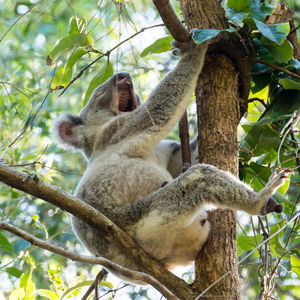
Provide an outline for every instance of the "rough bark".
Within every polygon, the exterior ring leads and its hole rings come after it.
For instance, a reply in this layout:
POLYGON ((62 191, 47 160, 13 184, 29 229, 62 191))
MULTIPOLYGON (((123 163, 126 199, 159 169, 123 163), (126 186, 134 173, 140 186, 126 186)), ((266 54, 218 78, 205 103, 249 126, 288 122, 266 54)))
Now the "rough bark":
MULTIPOLYGON (((238 150, 236 134, 237 126, 239 118, 239 109, 238 86, 237 74, 232 63, 226 56, 218 54, 213 54, 207 57, 206 63, 202 74, 199 80, 200 83, 196 92, 197 99, 201 99, 197 103, 199 125, 201 129, 198 136, 200 148, 199 161, 204 163, 208 163, 216 166, 224 170, 228 170, 237 176, 238 166, 238 150)), ((231 275, 212 288, 207 295, 224 296, 222 299, 239 299, 239 278, 237 270, 235 267, 237 263, 236 246, 236 213, 231 210, 219 209, 210 213, 211 231, 208 242, 199 256, 196 261, 196 277, 194 286, 203 290, 229 270, 232 270, 231 275)))
MULTIPOLYGON (((237 175, 238 167, 237 125, 240 119, 240 106, 238 73, 232 61, 220 51, 207 55, 206 61, 199 80, 196 92, 199 128, 198 137, 200 155, 199 159, 200 163, 208 163, 216 166, 224 170, 228 170, 237 175)), ((234 211, 217 209, 210 213, 211 231, 208 242, 200 253, 196 261, 196 277, 193 287, 200 291, 204 290, 230 269, 232 274, 212 287, 205 295, 210 295, 209 299, 240 299, 239 284, 239 278, 236 266, 237 262, 236 245, 236 215, 234 211)), ((180 0, 184 17, 189 29, 194 28, 227 28, 225 14, 218 0, 180 0)))

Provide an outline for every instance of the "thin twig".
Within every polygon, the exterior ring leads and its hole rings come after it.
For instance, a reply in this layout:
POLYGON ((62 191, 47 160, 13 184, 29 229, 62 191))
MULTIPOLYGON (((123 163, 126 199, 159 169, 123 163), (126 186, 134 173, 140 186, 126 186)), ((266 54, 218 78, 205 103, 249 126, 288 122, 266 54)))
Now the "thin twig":
POLYGON ((109 50, 102 54, 84 68, 77 74, 63 90, 59 95, 59 97, 63 95, 65 91, 69 88, 70 85, 83 75, 83 73, 93 65, 99 60, 105 56, 109 57, 110 53, 126 42, 145 31, 152 28, 164 26, 164 24, 157 24, 151 26, 142 28, 141 30, 135 33, 129 37, 125 39, 109 50))
MULTIPOLYGON (((95 288, 95 292, 97 290, 99 282, 107 275, 107 271, 105 269, 101 269, 101 270, 97 275, 95 280, 91 286, 89 288, 81 299, 82 300, 86 300, 95 288)), ((96 299, 98 299, 98 295, 96 295, 96 299)))
POLYGON ((256 59, 256 61, 254 62, 264 64, 274 69, 278 70, 287 74, 290 76, 295 78, 300 79, 300 76, 283 68, 276 65, 265 60, 260 59, 256 59))
MULTIPOLYGON (((17 136, 5 149, 1 156, 1 158, 2 158, 4 154, 10 147, 14 145, 17 141, 26 131, 31 125, 35 119, 37 115, 40 111, 47 98, 50 93, 50 90, 48 90, 48 91, 39 107, 31 119, 25 127, 17 136)), ((0 150, 4 150, 2 149, 0 149, 0 150)))
POLYGON ((45 0, 41 0, 30 7, 27 12, 26 12, 17 19, 8 29, 3 35, 0 39, 0 44, 2 41, 8 33, 17 23, 17 22, 30 12, 33 8, 45 0))

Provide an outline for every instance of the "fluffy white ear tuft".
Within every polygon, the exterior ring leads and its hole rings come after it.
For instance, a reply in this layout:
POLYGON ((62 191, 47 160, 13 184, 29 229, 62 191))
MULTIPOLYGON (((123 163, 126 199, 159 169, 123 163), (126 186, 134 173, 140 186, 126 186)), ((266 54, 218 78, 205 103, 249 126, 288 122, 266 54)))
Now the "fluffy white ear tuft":
POLYGON ((69 114, 63 114, 63 115, 56 119, 53 124, 51 131, 52 132, 52 136, 61 144, 67 146, 65 145, 70 145, 76 148, 81 148, 82 131, 84 123, 82 119, 78 116, 69 114))

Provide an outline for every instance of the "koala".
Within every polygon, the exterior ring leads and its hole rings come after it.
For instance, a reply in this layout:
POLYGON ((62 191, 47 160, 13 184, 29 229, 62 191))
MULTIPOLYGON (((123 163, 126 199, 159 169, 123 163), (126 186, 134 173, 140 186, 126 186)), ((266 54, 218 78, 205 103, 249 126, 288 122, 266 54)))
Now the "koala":
MULTIPOLYGON (((75 191, 76 196, 103 213, 131 236, 149 254, 170 270, 177 266, 191 264, 207 239, 210 227, 205 209, 205 204, 213 204, 217 206, 246 211, 253 215, 258 215, 282 211, 282 206, 274 201, 271 197, 284 182, 290 171, 285 170, 271 176, 268 183, 261 191, 257 192, 227 172, 222 171, 212 165, 202 164, 195 164, 177 177, 180 172, 180 146, 175 142, 163 140, 178 122, 185 111, 196 85, 197 80, 202 68, 207 48, 206 44, 196 45, 192 42, 186 43, 174 42, 178 53, 181 57, 176 67, 157 85, 144 104, 139 105, 130 75, 124 72, 116 74, 95 89, 88 102, 78 115, 65 114, 56 119, 53 131, 59 141, 63 144, 82 150, 88 161, 86 169, 75 191)), ((130 269, 140 270, 131 257, 126 256, 118 246, 109 242, 102 236, 101 231, 72 216, 73 229, 80 241, 96 256, 102 256, 130 269)))

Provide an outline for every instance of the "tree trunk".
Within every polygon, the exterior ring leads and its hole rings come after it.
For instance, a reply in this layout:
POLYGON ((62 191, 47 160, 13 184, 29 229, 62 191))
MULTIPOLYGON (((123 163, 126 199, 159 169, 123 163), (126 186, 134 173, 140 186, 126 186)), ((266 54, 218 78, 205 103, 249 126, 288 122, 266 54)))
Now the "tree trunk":
MULTIPOLYGON (((239 81, 237 72, 231 60, 221 51, 207 54, 205 65, 199 78, 196 91, 198 118, 198 124, 199 162, 211 164, 237 175, 238 171, 238 160, 237 127, 240 117, 239 81)), ((198 291, 203 291, 229 270, 231 274, 212 287, 205 295, 210 297, 200 299, 240 299, 239 278, 237 267, 236 240, 236 212, 229 210, 218 209, 210 212, 211 231, 208 241, 198 256, 195 266, 196 270, 194 286, 198 291)), ((221 1, 213 0, 180 0, 183 15, 189 29, 194 28, 215 28, 220 29, 228 27, 226 21, 225 14, 220 4, 221 1)))

